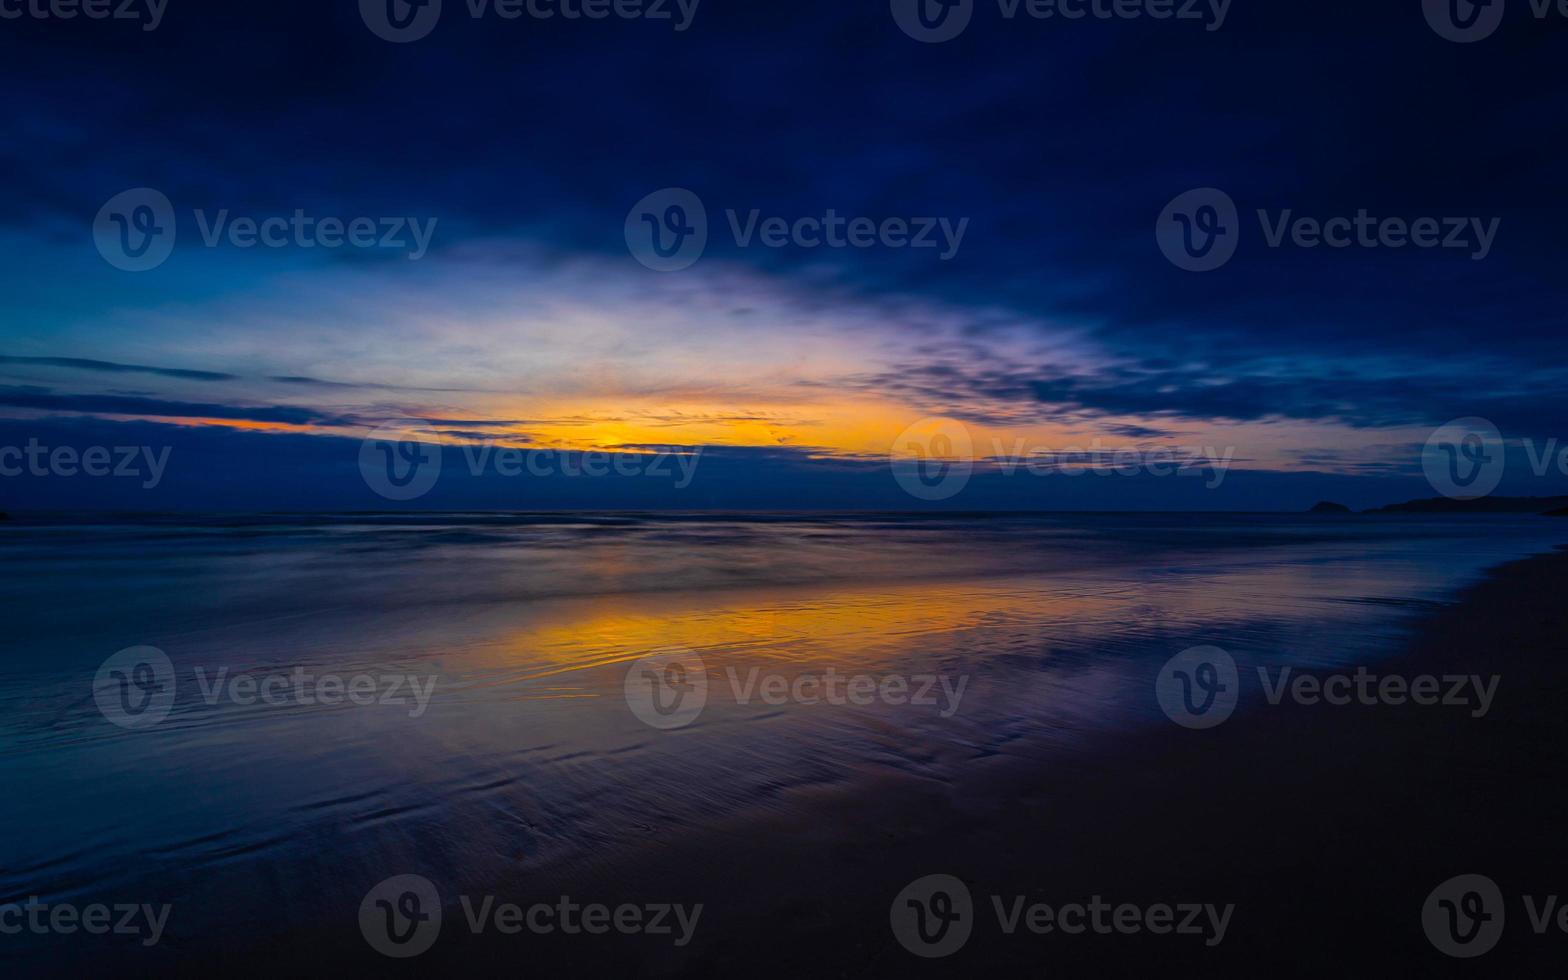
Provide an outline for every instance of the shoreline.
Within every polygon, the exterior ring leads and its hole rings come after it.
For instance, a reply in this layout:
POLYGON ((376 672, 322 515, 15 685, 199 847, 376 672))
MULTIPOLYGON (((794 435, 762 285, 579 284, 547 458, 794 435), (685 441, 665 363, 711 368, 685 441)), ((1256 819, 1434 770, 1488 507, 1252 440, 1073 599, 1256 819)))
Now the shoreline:
MULTIPOLYGON (((1376 675, 1497 674, 1497 699, 1484 718, 1447 705, 1265 705, 1255 679, 1242 683, 1254 705, 1213 730, 1158 729, 1115 736, 1077 754, 1052 753, 1029 772, 1017 766, 984 777, 978 794, 915 785, 886 797, 821 799, 816 820, 748 819, 743 852, 714 861, 737 886, 715 899, 739 924, 683 964, 697 975, 828 973, 859 976, 988 969, 1142 974, 1157 970, 1234 975, 1460 975, 1483 969, 1556 969, 1568 947, 1568 934, 1533 934, 1521 900, 1568 892, 1568 796, 1557 785, 1568 768, 1568 658, 1552 656, 1568 650, 1568 549, 1497 566, 1442 607, 1415 620, 1401 650, 1368 666, 1376 675), (1097 894, 1111 902, 1236 904, 1224 942, 1208 948, 1194 937, 1003 934, 990 901, 1086 902, 1097 894), (920 960, 895 944, 887 923, 891 898, 914 879, 939 872, 963 879, 975 899, 976 930, 962 950, 944 959, 920 960), (1500 944, 1473 965, 1437 952, 1421 927, 1421 904, 1440 881, 1470 872, 1487 875, 1501 886, 1509 918, 1500 944), (743 907, 751 881, 767 882, 769 909, 743 907), (826 852, 837 862, 814 876, 812 857, 826 852), (768 950, 759 972, 755 951, 768 950), (830 877, 828 894, 813 886, 830 877)), ((634 875, 680 881, 690 891, 703 876, 674 869, 697 867, 705 846, 693 844, 649 862, 659 869, 634 875)))
MULTIPOLYGON (((995 969, 1120 975, 1170 969, 1228 975, 1400 974, 1455 975, 1468 965, 1436 952, 1421 929, 1421 902, 1438 882, 1466 872, 1496 879, 1510 903, 1508 927, 1499 946, 1468 969, 1556 967, 1568 935, 1533 935, 1517 896, 1568 892, 1568 846, 1560 838, 1568 803, 1556 785, 1568 747, 1568 722, 1560 708, 1568 691, 1568 662, 1554 655, 1568 635, 1568 551, 1559 550, 1495 567, 1448 603, 1415 618, 1399 650, 1366 666, 1377 674, 1500 674, 1496 701, 1484 719, 1452 706, 1266 704, 1255 677, 1242 677, 1246 705, 1220 727, 1196 732, 1169 725, 1107 736, 1084 748, 1042 748, 1012 762, 976 756, 953 784, 901 774, 854 785, 789 790, 745 812, 698 827, 650 827, 642 839, 609 841, 595 858, 517 869, 470 893, 525 905, 569 895, 581 902, 704 903, 704 914, 689 947, 634 937, 470 935, 455 896, 447 896, 441 939, 431 951, 407 962, 385 959, 368 948, 351 913, 313 929, 268 935, 262 921, 224 965, 241 973, 330 969, 411 972, 550 970, 696 976, 881 976, 995 969), (1194 936, 1002 933, 991 900, 1068 904, 1098 896, 1109 902, 1235 904, 1223 942, 1210 947, 1194 936), (944 959, 920 960, 896 944, 887 921, 893 898, 911 880, 931 874, 957 875, 974 895, 976 930, 962 950, 944 959)), ((147 974, 210 972, 221 941, 204 937, 162 949, 144 965, 122 956, 114 965, 147 974)))

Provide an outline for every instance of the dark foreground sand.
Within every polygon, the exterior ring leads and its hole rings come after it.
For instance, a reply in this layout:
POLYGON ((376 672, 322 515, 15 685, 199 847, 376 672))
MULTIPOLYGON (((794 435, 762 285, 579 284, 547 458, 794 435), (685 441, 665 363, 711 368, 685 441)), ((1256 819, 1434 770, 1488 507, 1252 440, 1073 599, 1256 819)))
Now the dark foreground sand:
POLYGON ((1488 717, 1475 719, 1463 708, 1429 706, 1259 707, 1255 675, 1243 709, 1224 725, 1204 733, 1171 728, 1100 741, 1090 753, 1056 754, 1029 771, 991 772, 963 788, 901 781, 851 798, 832 792, 788 812, 811 817, 750 816, 711 828, 658 832, 634 848, 610 850, 595 864, 497 877, 496 893, 523 904, 569 893, 608 900, 704 902, 696 940, 680 951, 644 938, 469 935, 453 906, 435 949, 406 963, 385 959, 367 949, 351 917, 304 935, 230 936, 230 952, 190 948, 176 965, 209 973, 578 976, 642 975, 846 977, 1020 972, 1033 976, 1247 975, 1322 976, 1560 975, 1568 956, 1568 932, 1533 932, 1521 896, 1568 895, 1568 659, 1568 553, 1508 565, 1418 626, 1406 651, 1372 666, 1380 674, 1499 674, 1500 687, 1488 717), (1002 934, 991 907, 992 894, 1060 904, 1101 896, 1111 903, 1200 902, 1237 905, 1223 942, 1211 948, 1193 936, 1002 934), (888 922, 891 900, 910 880, 941 871, 965 880, 978 906, 974 933, 958 954, 922 961, 895 943, 888 922), (1421 927, 1421 906, 1434 885, 1472 871, 1495 879, 1507 901, 1505 933, 1496 949, 1476 960, 1452 960, 1433 949, 1421 927))

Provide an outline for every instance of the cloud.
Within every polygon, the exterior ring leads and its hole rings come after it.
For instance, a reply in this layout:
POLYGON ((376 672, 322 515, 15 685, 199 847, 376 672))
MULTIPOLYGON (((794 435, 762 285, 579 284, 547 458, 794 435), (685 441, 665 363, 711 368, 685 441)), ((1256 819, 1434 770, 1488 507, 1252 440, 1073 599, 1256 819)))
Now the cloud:
MULTIPOLYGON (((61 368, 82 371, 104 373, 140 373, 182 380, 209 382, 234 382, 259 380, 248 376, 229 372, 124 363, 94 359, 54 356, 20 356, 0 355, 0 364, 61 368)), ((347 389, 447 392, 477 391, 470 388, 451 388, 396 385, 376 382, 343 382, 298 375, 273 375, 260 380, 292 386, 310 386, 347 389)))
POLYGON ((981 422, 1016 421, 1022 416, 1048 422, 1074 416, 1115 420, 1106 429, 1133 438, 1159 435, 1158 422, 1210 423, 1215 422, 1266 423, 1284 420, 1326 422, 1357 428, 1439 425, 1455 417, 1478 415, 1492 419, 1507 431, 1551 434, 1568 425, 1568 390, 1558 369, 1516 370, 1504 379, 1477 372, 1475 363, 1410 365, 1381 360, 1361 361, 1321 354, 1281 362, 1239 357, 1228 363, 1176 366, 1161 358, 1059 372, 1050 365, 1012 365, 994 359, 965 363, 950 359, 931 363, 909 362, 892 371, 858 376, 851 383, 860 391, 894 393, 940 412, 981 422), (1144 421, 1127 424, 1128 416, 1144 421))
POLYGON ((684 426, 805 428, 853 398, 1001 427, 1072 421, 1132 440, 1161 440, 1190 423, 1241 425, 1260 440, 1302 421, 1318 426, 1296 456, 1327 465, 1346 457, 1323 443, 1473 414, 1492 418, 1508 435, 1568 433, 1568 378, 1560 371, 1565 257, 1558 189, 1564 150, 1539 138, 1539 120, 1561 117, 1568 91, 1516 80, 1556 78, 1558 52, 1514 31, 1466 52, 1467 72, 1396 5, 1359 4, 1355 30, 1267 3, 1212 35, 1173 23, 1053 24, 978 16, 964 40, 932 50, 900 35, 882 5, 805 0, 785 16, 754 3, 704 11, 699 29, 677 36, 641 22, 450 23, 394 60, 351 5, 194 5, 159 29, 157 66, 136 32, 80 31, 81 24, 19 22, 0 34, 0 55, 39 85, 0 120, 1 174, 19 205, 0 214, 0 257, 21 272, 7 328, 13 348, 103 357, 0 357, 0 365, 162 378, 146 394, 11 388, 0 404, 21 409, 368 425, 391 411, 355 391, 455 392, 464 397, 399 399, 395 409, 467 435, 544 424, 576 431, 625 420, 685 439, 684 426), (421 263, 352 261, 353 252, 202 249, 189 223, 194 209, 235 213, 440 217, 436 251, 421 263), (1267 248, 1258 236, 1257 208, 1320 219, 1366 208, 1405 220, 1437 212, 1503 217, 1497 250, 1483 263, 1440 252, 1267 248), (831 207, 839 216, 972 218, 961 252, 945 264, 915 250, 739 247, 725 213, 818 217, 831 207), (180 248, 165 268, 134 278, 98 261, 85 230, 110 195, 148 183, 167 192, 180 212, 180 248), (1160 257, 1150 227, 1176 193, 1208 184, 1232 193, 1247 225, 1234 263, 1205 277, 1182 273, 1160 257), (659 186, 691 187, 709 206, 710 249, 690 272, 659 278, 630 259, 621 233, 628 206, 659 186), (1388 109, 1388 78, 1423 79, 1422 97, 1388 109), (1150 79, 1180 78, 1182 112, 1149 98, 1150 79), (233 71, 240 63, 291 65, 282 76, 233 71), (1346 54, 1337 72, 1320 71, 1325 43, 1346 54), (209 370, 144 365, 153 351, 209 370), (415 70, 420 98, 387 100, 415 70), (332 154, 308 153, 326 128, 339 135, 332 154), (293 397, 345 405, 292 407, 293 397))
MULTIPOLYGON (((962 493, 935 506, 911 497, 897 485, 886 458, 817 458, 810 450, 702 446, 649 448, 683 455, 658 467, 634 466, 622 477, 613 465, 595 468, 605 476, 571 475, 587 471, 563 465, 548 466, 551 475, 504 475, 492 467, 474 473, 467 453, 447 446, 439 481, 428 496, 394 507, 370 490, 360 469, 360 438, 76 417, 0 420, 0 447, 137 447, 168 448, 166 474, 155 489, 138 480, 22 475, 6 478, 6 510, 24 522, 28 511, 73 509, 151 512, 315 511, 636 510, 833 511, 1142 510, 1304 510, 1318 500, 1333 499, 1360 508, 1431 495, 1430 487, 1414 469, 1365 476, 1316 473, 1273 473, 1232 467, 1222 486, 1191 476, 1069 474, 1035 475, 1023 469, 978 468, 962 493)), ((1547 495, 1568 490, 1561 477, 1534 479, 1520 466, 1503 491, 1547 495)))
POLYGON ((414 392, 477 392, 481 389, 456 387, 430 387, 398 385, 370 382, 347 382, 327 380, 305 376, 270 376, 265 380, 287 385, 311 386, 350 389, 379 390, 392 390, 414 392))
POLYGON ((140 365, 71 357, 29 357, 0 355, 0 364, 13 364, 58 367, 97 372, 122 373, 143 373, 187 380, 218 381, 236 380, 239 376, 221 372, 140 365))
POLYGON ((360 419, 314 408, 276 405, 266 406, 241 406, 211 403, 197 403, 131 396, 82 394, 57 394, 29 386, 0 387, 0 406, 32 410, 88 414, 188 418, 203 418, 310 426, 348 426, 364 424, 360 419))

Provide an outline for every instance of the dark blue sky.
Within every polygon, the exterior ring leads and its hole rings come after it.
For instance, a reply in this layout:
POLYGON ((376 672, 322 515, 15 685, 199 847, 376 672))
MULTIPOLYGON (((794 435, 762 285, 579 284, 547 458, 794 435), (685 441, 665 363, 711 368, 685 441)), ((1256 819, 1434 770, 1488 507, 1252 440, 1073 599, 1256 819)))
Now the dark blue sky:
MULTIPOLYGON (((374 505, 351 456, 301 489, 275 479, 390 418, 438 419, 449 434, 503 431, 516 445, 611 448, 646 443, 718 446, 708 495, 624 491, 646 506, 775 506, 782 485, 810 504, 886 506, 899 500, 884 453, 904 424, 929 415, 959 420, 985 447, 1021 436, 1029 450, 1229 446, 1256 480, 1183 506, 1289 507, 1334 494, 1364 505, 1425 494, 1420 445, 1447 420, 1479 415, 1510 440, 1507 491, 1561 491, 1562 473, 1535 476, 1525 458, 1568 432, 1562 283, 1566 17, 1540 18, 1514 0, 1493 37, 1457 45, 1429 27, 1420 2, 1231 2, 1223 21, 1006 18, 997 0, 975 3, 968 29, 946 43, 918 43, 899 29, 887 3, 702 1, 683 31, 669 21, 472 18, 468 0, 447 0, 430 36, 402 45, 377 38, 352 0, 223 5, 170 0, 155 31, 124 21, 0 19, 0 60, 9 98, 0 119, 0 253, 6 267, 0 393, 8 434, 109 442, 125 423, 162 445, 197 441, 249 475, 227 490, 201 479, 158 494, 51 477, 0 482, 12 505, 278 507, 374 505), (770 247, 736 241, 725 211, 795 218, 838 215, 968 222, 951 259, 927 249, 770 247), (1257 210, 1279 217, 1454 218, 1495 231, 1482 261, 1474 248, 1268 247, 1257 210), (433 221, 428 251, 410 263, 407 248, 203 245, 205 220, 293 215, 433 221), (691 190, 708 209, 708 248, 688 271, 651 273, 628 254, 628 208, 671 186, 691 190), (179 237, 170 260, 145 273, 114 268, 94 248, 93 219, 115 194, 145 186, 171 200, 179 237), (1210 273, 1179 270, 1156 246, 1155 221, 1178 194, 1210 186, 1237 205, 1235 259, 1210 273)), ((1124 480, 1113 494, 1117 506, 1168 506, 1173 492, 1159 481, 1124 480)), ((1094 506, 1105 490, 1044 494, 1060 506, 1094 506)), ((996 503, 1042 502, 1034 483, 996 503)), ((464 506, 510 505, 478 491, 464 506)))

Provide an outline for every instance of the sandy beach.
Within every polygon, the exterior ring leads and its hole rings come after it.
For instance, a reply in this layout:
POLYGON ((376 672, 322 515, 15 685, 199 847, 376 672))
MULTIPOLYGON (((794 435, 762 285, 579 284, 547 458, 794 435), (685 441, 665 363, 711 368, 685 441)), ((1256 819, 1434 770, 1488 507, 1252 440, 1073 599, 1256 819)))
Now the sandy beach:
MULTIPOLYGON (((1548 975, 1560 967, 1568 934, 1532 931, 1522 901, 1568 891, 1563 697, 1568 688, 1565 646, 1568 553, 1510 563, 1420 623, 1404 652, 1375 666, 1379 675, 1497 674, 1498 696, 1485 718, 1445 706, 1273 706, 1240 712, 1217 730, 1157 732, 994 772, 978 764, 974 783, 955 789, 891 784, 857 799, 824 795, 811 819, 760 821, 670 840, 602 876, 603 887, 656 882, 668 893, 707 897, 712 928, 686 955, 653 964, 625 948, 610 966, 662 966, 692 975, 875 976, 1002 970, 1029 975, 1362 975, 1548 975), (1103 896, 1108 902, 1235 903, 1234 915, 1223 941, 1209 948, 1198 936, 1003 934, 988 900, 964 949, 945 959, 921 960, 897 945, 888 926, 890 900, 911 880, 934 872, 955 875, 979 896, 1017 896, 1057 904, 1103 896), (1497 947, 1477 961, 1450 959, 1433 948, 1422 929, 1421 905, 1440 881, 1473 872, 1497 881, 1509 906, 1507 928, 1497 947)), ((504 943, 453 945, 453 957, 485 956, 499 971, 511 960, 504 943)), ((550 966, 583 965, 578 943, 550 966)))
MULTIPOLYGON (((496 854, 493 877, 465 883, 465 894, 526 906, 568 895, 607 904, 701 904, 700 921, 685 945, 628 935, 509 935, 466 928, 470 907, 447 899, 440 942, 415 960, 388 960, 365 946, 350 906, 334 921, 273 933, 261 908, 224 937, 168 941, 153 973, 361 972, 436 976, 455 971, 713 976, 887 976, 1006 970, 1032 975, 1282 975, 1435 976, 1507 970, 1517 975, 1544 974, 1560 962, 1568 937, 1553 926, 1536 935, 1522 903, 1568 890, 1562 829, 1568 805, 1560 788, 1568 669, 1562 660, 1568 555, 1560 552, 1507 564, 1413 619, 1396 653, 1365 664, 1377 676, 1496 677, 1493 698, 1480 718, 1475 705, 1268 703, 1264 681, 1242 670, 1240 707, 1213 730, 1160 727, 1035 743, 1008 753, 933 744, 931 752, 955 754, 952 780, 887 770, 848 785, 784 786, 736 814, 673 821, 652 813, 638 835, 605 840, 589 854, 507 870, 509 856, 496 854), (1439 882, 1471 872, 1496 880, 1507 901, 1507 927, 1496 948, 1474 962, 1443 956, 1423 932, 1422 905, 1439 882), (972 895, 973 929, 962 948, 945 958, 918 958, 896 942, 889 920, 895 897, 913 881, 932 874, 954 875, 972 895), (1225 908, 1223 933, 1155 934, 1148 928, 1037 934, 1003 927, 1008 915, 1040 902, 1056 910, 1101 900, 1109 906, 1193 908, 1198 927, 1225 908)), ((1302 671, 1323 677, 1355 670, 1342 664, 1302 671)), ((344 894, 364 890, 356 879, 331 883, 344 894)), ((334 854, 319 853, 319 870, 330 875, 334 854)))

